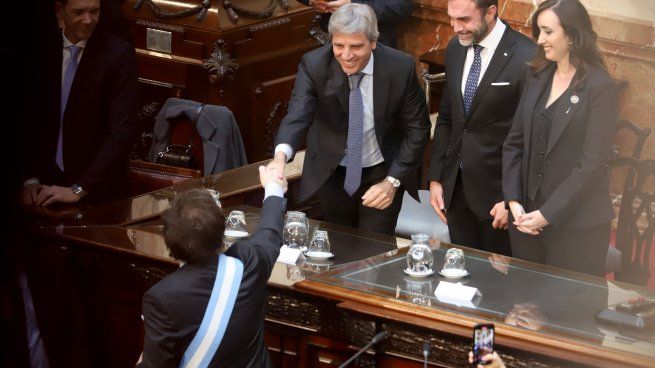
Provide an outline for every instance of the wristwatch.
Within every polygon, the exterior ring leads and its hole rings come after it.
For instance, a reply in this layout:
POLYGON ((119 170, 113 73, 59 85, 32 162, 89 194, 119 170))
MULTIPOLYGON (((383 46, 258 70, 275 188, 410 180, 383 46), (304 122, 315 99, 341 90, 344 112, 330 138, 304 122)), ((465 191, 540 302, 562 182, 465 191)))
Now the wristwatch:
POLYGON ((390 182, 394 188, 398 188, 401 184, 400 180, 397 179, 391 176, 387 176, 386 179, 386 180, 390 182))
POLYGON ((88 193, 78 184, 73 184, 71 187, 72 192, 77 195, 81 197, 83 197, 88 193))

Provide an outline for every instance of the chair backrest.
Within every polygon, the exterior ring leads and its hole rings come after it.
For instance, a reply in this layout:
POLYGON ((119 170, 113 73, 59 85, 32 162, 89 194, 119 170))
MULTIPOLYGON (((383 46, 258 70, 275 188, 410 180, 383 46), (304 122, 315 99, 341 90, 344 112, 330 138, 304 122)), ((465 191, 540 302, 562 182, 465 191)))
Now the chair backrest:
POLYGON ((655 160, 649 159, 639 161, 632 158, 621 157, 610 161, 610 166, 619 167, 627 167, 631 173, 631 179, 626 184, 619 211, 616 238, 616 248, 622 253, 620 270, 615 271, 616 280, 645 286, 650 276, 650 255, 653 249, 653 240, 655 232, 655 160))
POLYGON ((432 238, 440 241, 449 242, 450 240, 447 225, 442 222, 433 209, 430 204, 430 193, 426 190, 419 190, 420 204, 406 192, 404 192, 403 201, 396 225, 395 232, 396 236, 410 239, 412 234, 423 233, 428 234, 432 238))
POLYGON ((431 74, 426 71, 427 70, 422 70, 421 76, 424 82, 424 87, 426 99, 426 103, 429 111, 430 107, 431 83, 437 83, 444 82, 446 79, 446 74, 442 72, 443 73, 431 74))
POLYGON ((640 158, 646 139, 651 134, 651 129, 647 127, 642 129, 627 119, 620 118, 617 120, 616 137, 622 138, 622 132, 627 131, 632 132, 635 137, 634 140, 634 147, 631 154, 628 155, 621 152, 622 147, 615 143, 612 148, 613 152, 613 158, 626 157, 631 157, 636 159, 640 158))

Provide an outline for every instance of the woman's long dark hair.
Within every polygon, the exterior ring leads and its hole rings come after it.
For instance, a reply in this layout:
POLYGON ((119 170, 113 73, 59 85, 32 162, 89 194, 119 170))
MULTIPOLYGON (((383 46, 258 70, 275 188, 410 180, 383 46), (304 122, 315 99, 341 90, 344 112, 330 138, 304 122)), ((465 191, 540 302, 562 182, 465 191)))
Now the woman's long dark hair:
MULTIPOLYGON (((569 59, 571 63, 577 70, 575 78, 572 82, 573 88, 577 87, 585 80, 589 66, 596 66, 606 71, 606 67, 597 45, 597 35, 593 29, 590 17, 585 7, 577 0, 546 0, 540 4, 532 16, 532 32, 534 40, 538 40, 540 34, 540 30, 537 21, 539 14, 547 9, 551 9, 557 16, 565 32, 569 37, 571 42, 569 59)), ((545 58, 545 54, 543 48, 539 47, 530 65, 534 73, 539 72, 553 63, 545 58)))

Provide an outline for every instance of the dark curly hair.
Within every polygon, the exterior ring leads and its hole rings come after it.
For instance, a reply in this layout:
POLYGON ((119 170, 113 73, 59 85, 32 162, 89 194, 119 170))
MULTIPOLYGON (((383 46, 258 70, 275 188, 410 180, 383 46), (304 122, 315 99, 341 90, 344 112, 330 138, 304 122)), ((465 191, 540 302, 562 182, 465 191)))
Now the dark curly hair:
POLYGON ((204 189, 192 189, 176 195, 169 209, 162 215, 164 239, 172 257, 191 263, 201 263, 215 258, 216 254, 221 250, 223 236, 225 228, 225 219, 221 209, 216 203, 210 194, 204 189))

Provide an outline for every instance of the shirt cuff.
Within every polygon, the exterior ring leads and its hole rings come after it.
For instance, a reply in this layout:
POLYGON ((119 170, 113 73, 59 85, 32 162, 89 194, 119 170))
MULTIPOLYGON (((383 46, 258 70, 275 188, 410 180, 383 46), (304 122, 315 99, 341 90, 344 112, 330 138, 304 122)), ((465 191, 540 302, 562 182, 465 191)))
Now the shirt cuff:
POLYGON ((23 187, 25 187, 34 184, 40 184, 39 178, 35 177, 28 179, 27 180, 23 182, 23 187))
POLYGON ((265 193, 264 200, 270 196, 273 196, 284 197, 284 190, 282 186, 277 183, 273 182, 270 182, 265 185, 265 193))
POLYGON ((287 158, 287 162, 289 162, 293 156, 293 149, 290 144, 282 143, 276 146, 275 150, 275 154, 281 151, 281 152, 285 153, 287 158))

